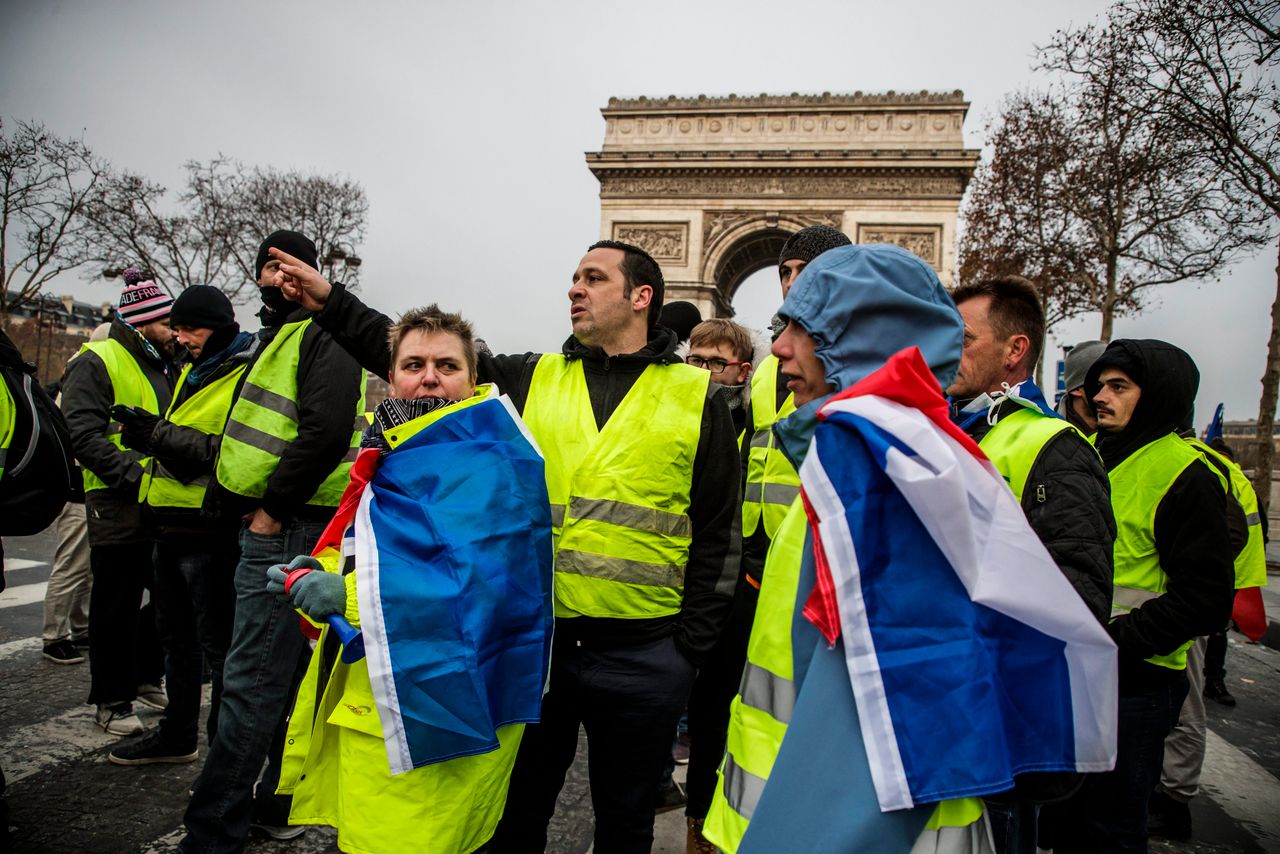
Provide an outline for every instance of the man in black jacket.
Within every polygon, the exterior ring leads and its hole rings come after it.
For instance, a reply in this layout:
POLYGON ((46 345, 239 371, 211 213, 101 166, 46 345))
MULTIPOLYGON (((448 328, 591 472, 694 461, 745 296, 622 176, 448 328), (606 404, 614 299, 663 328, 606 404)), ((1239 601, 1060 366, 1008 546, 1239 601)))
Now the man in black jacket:
POLYGON ((90 597, 90 702, 98 705, 95 722, 110 734, 132 735, 143 729, 131 706, 142 684, 151 689, 141 701, 162 709, 165 698, 157 686, 163 673, 163 658, 151 606, 140 610, 143 590, 152 584, 152 540, 142 518, 138 494, 143 476, 142 453, 122 448, 119 430, 113 426, 110 411, 113 405, 139 406, 154 415, 167 409, 173 389, 173 334, 167 322, 172 298, 133 267, 124 272, 126 284, 107 341, 87 344, 68 366, 62 392, 62 408, 76 456, 84 472, 86 511, 93 585, 90 597))
POLYGON ((267 255, 271 247, 284 247, 314 267, 318 253, 313 242, 295 231, 277 231, 260 246, 255 272, 262 300, 260 349, 237 395, 221 441, 205 508, 225 520, 245 519, 239 536, 240 558, 234 573, 236 599, 232 638, 223 669, 223 692, 216 733, 184 818, 188 831, 178 850, 194 852, 239 852, 246 842, 251 824, 274 838, 295 838, 304 828, 286 826, 291 798, 275 794, 287 715, 310 653, 294 610, 267 592, 267 568, 311 551, 337 505, 360 435, 354 420, 363 410, 363 372, 303 310, 295 310, 273 283, 278 263, 267 255), (265 761, 266 767, 255 796, 254 786, 265 761))
MULTIPOLYGON (((738 455, 730 414, 705 373, 679 363, 674 332, 656 324, 664 286, 660 269, 647 252, 626 244, 604 240, 590 247, 574 274, 568 294, 573 331, 561 354, 479 355, 479 379, 496 383, 525 418, 545 453, 555 444, 573 444, 594 426, 586 459, 624 440, 644 443, 645 451, 616 456, 610 474, 591 473, 604 494, 570 498, 557 534, 557 622, 549 692, 544 699, 541 723, 526 730, 512 779, 505 814, 490 848, 495 852, 543 850, 557 796, 576 751, 579 723, 585 726, 590 746, 589 770, 596 820, 595 845, 600 851, 648 852, 652 843, 655 790, 696 671, 718 636, 730 605, 738 567, 738 455), (650 507, 631 505, 630 521, 616 515, 598 519, 619 527, 619 539, 662 537, 651 525, 687 538, 687 556, 674 566, 658 567, 639 558, 622 559, 565 550, 564 542, 596 507, 607 516, 625 503, 609 499, 635 484, 678 481, 684 496, 663 495, 650 507), (600 595, 630 597, 622 613, 607 616, 569 595, 599 562, 634 579, 634 584, 602 583, 600 595), (644 418, 645 406, 694 407, 688 431, 644 418), (694 386, 703 388, 702 401, 656 393, 659 388, 694 386), (549 410, 567 398, 582 402, 562 407, 560 427, 549 410), (626 424, 613 416, 625 409, 639 418, 626 424), (651 440, 660 429, 668 439, 651 440)), ((369 371, 388 376, 387 318, 290 258, 283 259, 281 282, 369 371)), ((548 453, 549 488, 554 482, 558 449, 548 453)))
POLYGON ((169 701, 158 730, 111 751, 107 759, 117 765, 195 762, 203 664, 211 670, 211 707, 206 725, 210 743, 215 737, 222 689, 223 664, 231 636, 235 599, 233 576, 239 556, 235 520, 213 520, 201 511, 228 413, 259 343, 252 334, 241 332, 228 297, 212 286, 192 286, 183 291, 174 302, 169 322, 191 358, 180 379, 171 406, 163 418, 142 412, 118 411, 125 446, 145 452, 151 459, 143 502, 145 518, 156 540, 156 576, 153 590, 158 628, 166 654, 166 678, 169 701))
POLYGON ((1155 340, 1114 340, 1086 374, 1085 391, 1096 407, 1099 432, 1097 447, 1110 478, 1117 528, 1112 618, 1107 628, 1119 649, 1119 717, 1117 762, 1114 771, 1087 776, 1082 788, 1055 811, 1055 838, 1051 841, 1055 852, 1147 851, 1147 800, 1159 779, 1164 740, 1175 723, 1187 690, 1186 649, 1192 641, 1226 623, 1233 601, 1233 571, 1224 492, 1220 481, 1197 451, 1176 435, 1178 428, 1193 405, 1199 376, 1191 357, 1174 345, 1155 340))
MULTIPOLYGON (((1033 283, 1013 275, 959 287, 951 295, 965 322, 964 345, 959 371, 947 392, 953 403, 953 418, 982 448, 1012 487, 1030 524, 1062 572, 1099 621, 1105 625, 1110 612, 1113 567, 1112 549, 1116 534, 1107 477, 1098 455, 1085 438, 1051 410, 1032 378, 1044 341, 1044 311, 1033 283)), ((1077 775, 1056 775, 1025 780, 1011 795, 987 801, 997 850, 1002 854, 1035 854, 1038 800, 1067 793, 1078 781, 1077 775)))

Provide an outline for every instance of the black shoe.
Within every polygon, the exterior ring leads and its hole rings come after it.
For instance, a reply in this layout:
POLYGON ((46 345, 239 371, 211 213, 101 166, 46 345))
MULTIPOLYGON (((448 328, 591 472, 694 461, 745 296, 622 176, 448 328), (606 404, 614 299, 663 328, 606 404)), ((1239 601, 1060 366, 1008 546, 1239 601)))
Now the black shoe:
POLYGON ((155 764, 184 764, 194 762, 198 757, 198 749, 193 744, 189 750, 165 743, 158 732, 152 732, 137 740, 112 750, 107 757, 112 764, 127 766, 133 766, 155 764))
POLYGON ((1206 681, 1203 691, 1204 697, 1215 701, 1225 706, 1234 707, 1237 703, 1236 699, 1229 691, 1222 680, 1214 680, 1212 681, 1206 681))
POLYGON ((45 658, 57 664, 69 665, 82 663, 86 660, 84 656, 69 640, 63 639, 43 646, 43 654, 45 658))
POLYGON ((86 633, 85 635, 70 638, 70 643, 78 649, 81 650, 88 650, 90 646, 89 637, 86 633))
POLYGON ((1167 839, 1183 841, 1191 839, 1192 829, 1192 821, 1189 805, 1173 798, 1161 791, 1155 791, 1149 799, 1148 824, 1148 835, 1167 839))
POLYGON ((672 780, 669 786, 660 791, 654 814, 660 814, 681 808, 687 804, 687 797, 685 791, 677 781, 672 780))

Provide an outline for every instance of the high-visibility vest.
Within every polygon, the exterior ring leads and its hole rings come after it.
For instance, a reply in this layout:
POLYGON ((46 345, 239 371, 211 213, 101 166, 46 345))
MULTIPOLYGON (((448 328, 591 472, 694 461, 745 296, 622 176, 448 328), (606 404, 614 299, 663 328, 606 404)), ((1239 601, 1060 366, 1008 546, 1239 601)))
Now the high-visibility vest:
POLYGON ((988 430, 978 444, 995 466, 1021 503, 1030 473, 1044 447, 1061 432, 1076 429, 1066 420, 1019 406, 1017 410, 1006 415, 988 430))
MULTIPOLYGON (((253 498, 263 497, 269 479, 279 465, 280 455, 298 436, 298 370, 303 334, 312 321, 308 319, 284 325, 254 363, 235 402, 225 428, 216 467, 216 477, 219 484, 233 493, 253 498)), ((346 485, 351 465, 357 455, 365 424, 364 415, 365 376, 362 370, 359 393, 352 412, 352 433, 347 453, 306 503, 310 505, 336 506, 346 485)))
MULTIPOLYGON (((192 428, 209 435, 221 434, 235 400, 237 384, 249 365, 245 362, 205 385, 179 404, 180 395, 191 370, 190 363, 185 367, 179 379, 172 402, 165 417, 171 424, 192 428)), ((211 476, 206 473, 186 483, 174 476, 159 458, 152 458, 143 479, 140 496, 147 505, 156 508, 174 508, 197 509, 201 507, 211 476)))
MULTIPOLYGON (((111 383, 114 397, 113 404, 140 408, 152 414, 159 415, 159 405, 155 390, 138 362, 121 343, 113 339, 97 342, 90 342, 83 345, 77 356, 86 352, 92 352, 103 362, 111 383)), ((81 465, 85 492, 107 488, 107 484, 86 466, 81 465)), ((109 420, 107 427, 107 440, 118 449, 124 451, 121 434, 122 424, 109 420)), ((149 458, 144 458, 139 461, 145 473, 150 462, 149 458)))
MULTIPOLYGON (((703 835, 725 853, 737 851, 767 783, 791 719, 796 700, 791 633, 807 527, 803 503, 797 499, 788 510, 770 546, 738 695, 732 700, 725 756, 719 771, 719 783, 703 828, 703 835)), ((983 811, 979 798, 965 798, 940 801, 923 832, 937 834, 944 828, 965 827, 981 819, 983 811)), ((939 851, 950 850, 941 836, 938 843, 921 850, 939 851)))
POLYGON ((8 451, 12 441, 16 420, 16 408, 10 392, 6 383, 0 381, 0 477, 3 477, 8 451))
POLYGON ((1264 586, 1267 582, 1265 548, 1260 510, 1256 493, 1250 481, 1235 462, 1198 439, 1188 438, 1188 443, 1211 461, 1212 467, 1217 469, 1221 480, 1225 470, 1227 491, 1240 505, 1245 516, 1248 535, 1244 546, 1234 558, 1235 589, 1264 586))
MULTIPOLYGON (((1117 529, 1114 551, 1114 579, 1112 617, 1126 613, 1162 595, 1167 587, 1167 576, 1161 566, 1154 536, 1155 516, 1161 501, 1177 479, 1191 465, 1204 465, 1212 469, 1199 453, 1175 434, 1169 433, 1137 450, 1110 472, 1112 503, 1117 529)), ((1150 663, 1175 670, 1186 670, 1186 651, 1194 639, 1189 640, 1171 653, 1147 658, 1150 663)))
POLYGON ((684 365, 650 365, 642 372, 602 429, 597 429, 581 360, 569 360, 558 354, 543 354, 534 371, 523 417, 544 455, 555 548, 555 615, 626 618, 648 618, 676 614, 680 610, 692 528, 688 515, 692 472, 710 377, 709 372, 684 365))
POLYGON ((795 412, 794 396, 789 394, 780 409, 776 407, 777 359, 771 355, 763 360, 751 380, 752 432, 747 475, 744 493, 742 528, 743 538, 751 537, 763 521, 765 533, 771 538, 775 535, 791 504, 799 493, 800 478, 795 469, 779 448, 772 430, 773 424, 795 412))

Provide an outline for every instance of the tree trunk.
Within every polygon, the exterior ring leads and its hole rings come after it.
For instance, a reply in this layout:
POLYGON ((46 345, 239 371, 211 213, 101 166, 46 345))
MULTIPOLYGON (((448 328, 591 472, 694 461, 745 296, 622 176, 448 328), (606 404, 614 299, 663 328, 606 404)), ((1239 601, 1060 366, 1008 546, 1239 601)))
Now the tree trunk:
POLYGON ((1257 463, 1252 480, 1259 503, 1260 512, 1266 514, 1269 508, 1274 452, 1273 428, 1277 405, 1277 391, 1280 384, 1280 242, 1278 242, 1276 274, 1277 278, 1276 295, 1271 312, 1271 325, 1266 366, 1262 381, 1262 387, 1257 424, 1256 437, 1258 454, 1257 463))

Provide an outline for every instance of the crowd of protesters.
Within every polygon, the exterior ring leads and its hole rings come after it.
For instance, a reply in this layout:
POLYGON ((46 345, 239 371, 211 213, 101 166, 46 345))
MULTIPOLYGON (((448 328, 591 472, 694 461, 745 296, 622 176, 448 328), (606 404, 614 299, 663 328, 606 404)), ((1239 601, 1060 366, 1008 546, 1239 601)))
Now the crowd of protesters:
MULTIPOLYGON (((657 811, 685 806, 688 851, 1145 852, 1149 833, 1187 838, 1205 745, 1204 697, 1234 703, 1221 678, 1234 590, 1265 584, 1265 517, 1226 445, 1201 443, 1190 428, 1200 375, 1185 351, 1162 340, 1087 341, 1069 350, 1062 398, 1050 402, 1033 379, 1044 354, 1045 316, 1034 284, 1015 276, 965 284, 948 293, 930 266, 896 246, 856 244, 826 225, 791 234, 778 259, 782 298, 772 329, 761 334, 665 300, 662 269, 642 248, 606 239, 588 247, 568 285, 570 333, 560 352, 492 355, 464 318, 432 304, 390 319, 320 273, 313 241, 294 230, 267 235, 256 258, 260 330, 241 330, 227 296, 213 287, 189 287, 175 298, 129 269, 116 315, 66 366, 57 435, 80 466, 83 490, 57 513, 58 549, 45 603, 44 657, 60 665, 89 664, 95 725, 123 739, 107 757, 117 766, 198 762, 203 685, 208 682, 207 751, 185 814, 181 852, 240 852, 254 830, 287 841, 314 824, 334 825, 343 851, 539 852, 584 729, 597 853, 650 851, 657 811), (940 734, 968 718, 1003 718, 998 761, 977 763, 963 733, 911 745, 894 692, 915 695, 940 734), (927 601, 893 604, 924 563, 953 563, 980 616, 962 625, 927 601), (956 463, 919 474, 939 496, 958 482, 973 508, 935 519, 899 477, 936 451, 956 463), (983 664, 951 688, 937 684, 938 661, 963 646, 983 664), (972 546, 1000 572, 988 583, 965 577, 963 554, 972 546), (389 399, 367 403, 365 372, 389 381, 389 399), (1073 671, 1060 685, 1000 674, 1073 671), (145 728, 133 705, 164 709, 157 728, 145 728), (863 454, 881 474, 834 470, 863 454), (837 427, 858 437, 849 452, 831 452, 837 427), (882 705, 894 719, 878 737, 868 736, 882 705), (670 778, 675 761, 689 763, 683 789, 670 778), (884 767, 903 772, 894 801, 884 767), (1105 677, 1086 689, 1075 670, 1105 677)), ((0 495, 6 508, 35 489, 25 476, 40 431, 27 367, 5 339, 0 495)))

